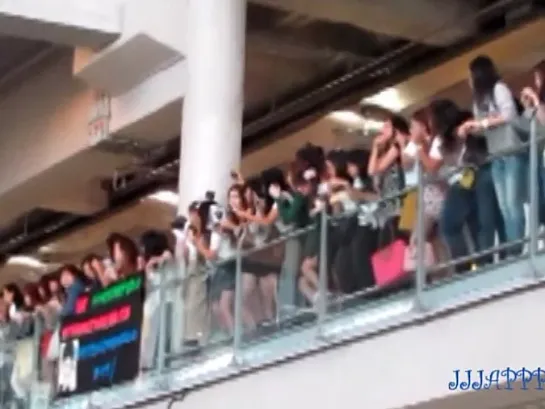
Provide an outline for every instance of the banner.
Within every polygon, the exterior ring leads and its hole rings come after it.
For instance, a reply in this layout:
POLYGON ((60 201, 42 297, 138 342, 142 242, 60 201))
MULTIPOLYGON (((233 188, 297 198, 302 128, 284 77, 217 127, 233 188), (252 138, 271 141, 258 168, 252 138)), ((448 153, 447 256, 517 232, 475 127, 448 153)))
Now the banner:
POLYGON ((86 293, 78 299, 75 314, 62 319, 59 335, 60 339, 57 398, 64 398, 77 394, 91 392, 101 388, 132 380, 138 375, 139 369, 141 326, 143 315, 144 291, 145 277, 141 274, 136 274, 116 282, 107 288, 86 293))

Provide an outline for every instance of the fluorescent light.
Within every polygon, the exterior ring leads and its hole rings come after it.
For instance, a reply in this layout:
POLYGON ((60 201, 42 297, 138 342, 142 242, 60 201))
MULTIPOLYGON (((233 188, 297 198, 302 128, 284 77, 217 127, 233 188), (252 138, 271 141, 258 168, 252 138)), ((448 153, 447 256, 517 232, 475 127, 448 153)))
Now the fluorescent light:
POLYGON ((158 191, 148 196, 149 199, 170 205, 174 207, 177 207, 179 203, 179 198, 178 194, 169 190, 161 190, 163 191, 158 191))
POLYGON ((17 265, 29 267, 29 268, 42 269, 46 267, 46 264, 36 258, 30 256, 20 255, 9 256, 7 263, 9 265, 17 265))
POLYGON ((39 253, 52 253, 56 251, 55 247, 57 247, 53 244, 46 244, 48 245, 44 245, 39 248, 39 253))
POLYGON ((357 128, 363 128, 365 120, 363 116, 353 111, 347 110, 341 111, 335 111, 327 115, 332 120, 340 123, 347 126, 357 128))
POLYGON ((386 88, 380 92, 370 97, 362 99, 362 103, 376 105, 391 111, 397 112, 402 110, 405 108, 405 104, 400 95, 398 91, 394 88, 386 88))

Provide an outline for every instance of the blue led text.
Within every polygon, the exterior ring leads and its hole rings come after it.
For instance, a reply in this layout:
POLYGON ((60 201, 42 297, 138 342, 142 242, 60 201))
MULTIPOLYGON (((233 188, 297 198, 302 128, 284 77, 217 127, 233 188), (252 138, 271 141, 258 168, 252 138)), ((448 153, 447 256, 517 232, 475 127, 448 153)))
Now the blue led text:
POLYGON ((108 336, 98 341, 82 345, 79 352, 79 359, 82 360, 89 359, 102 354, 116 349, 126 344, 136 341, 138 338, 138 332, 135 328, 130 330, 125 330, 113 335, 108 336))
POLYGON ((107 380, 108 382, 112 382, 114 374, 116 369, 117 357, 114 357, 113 359, 101 364, 94 366, 93 371, 93 381, 107 380))

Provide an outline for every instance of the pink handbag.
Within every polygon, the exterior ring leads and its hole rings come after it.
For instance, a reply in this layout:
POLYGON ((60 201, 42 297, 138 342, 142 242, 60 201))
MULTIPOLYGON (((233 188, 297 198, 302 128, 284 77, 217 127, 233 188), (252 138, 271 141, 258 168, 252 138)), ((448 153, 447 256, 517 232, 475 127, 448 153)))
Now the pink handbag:
POLYGON ((406 276, 407 274, 404 268, 406 250, 407 246, 403 240, 399 239, 394 241, 390 244, 374 253, 371 258, 371 262, 373 269, 374 278, 377 286, 384 286, 397 281, 406 276))
MULTIPOLYGON (((405 248, 403 268, 405 272, 414 272, 416 269, 416 263, 417 259, 416 248, 413 246, 408 246, 405 248)), ((432 246, 429 242, 426 242, 424 248, 423 262, 426 268, 432 267, 435 263, 435 257, 434 252, 432 246)))

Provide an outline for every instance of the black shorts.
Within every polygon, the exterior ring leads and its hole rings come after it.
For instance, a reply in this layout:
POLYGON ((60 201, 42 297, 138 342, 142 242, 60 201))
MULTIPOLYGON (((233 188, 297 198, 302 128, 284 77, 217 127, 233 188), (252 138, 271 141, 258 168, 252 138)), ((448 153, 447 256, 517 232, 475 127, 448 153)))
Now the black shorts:
POLYGON ((224 291, 234 291, 236 283, 236 262, 232 261, 218 266, 209 281, 209 297, 212 302, 217 302, 221 296, 224 291))
POLYGON ((280 274, 281 266, 266 261, 262 261, 255 257, 254 259, 250 258, 242 261, 242 272, 250 274, 255 276, 259 278, 267 276, 271 274, 280 274))

